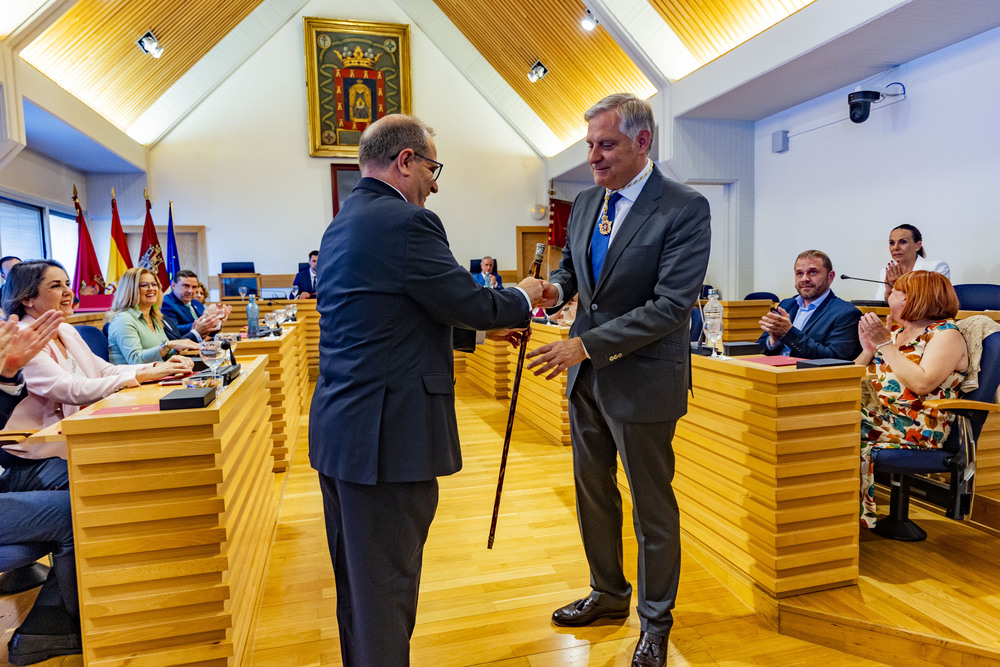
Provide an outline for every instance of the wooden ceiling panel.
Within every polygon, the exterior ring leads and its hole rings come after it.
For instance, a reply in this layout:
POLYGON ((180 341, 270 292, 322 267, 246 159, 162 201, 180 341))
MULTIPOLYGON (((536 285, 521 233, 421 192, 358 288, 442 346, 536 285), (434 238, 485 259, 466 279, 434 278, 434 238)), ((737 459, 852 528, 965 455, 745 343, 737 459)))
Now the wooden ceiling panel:
POLYGON ((80 0, 20 53, 26 61, 122 129, 126 128, 241 21, 260 4, 263 0, 186 0, 182 2, 164 2, 160 0, 80 0), (157 60, 142 52, 135 42, 149 30, 153 31, 165 52, 157 60))
POLYGON ((687 48, 701 64, 705 64, 760 33, 791 14, 810 4, 816 0, 648 0, 687 48))
POLYGON ((602 27, 587 33, 579 25, 586 12, 581 0, 508 0, 502 4, 456 0, 434 0, 440 8, 489 63, 535 112, 559 139, 569 144, 585 135, 584 111, 601 98, 614 92, 632 92, 644 99, 654 94, 655 88, 602 27), (546 77, 532 84, 526 74, 537 59, 550 70, 546 77))

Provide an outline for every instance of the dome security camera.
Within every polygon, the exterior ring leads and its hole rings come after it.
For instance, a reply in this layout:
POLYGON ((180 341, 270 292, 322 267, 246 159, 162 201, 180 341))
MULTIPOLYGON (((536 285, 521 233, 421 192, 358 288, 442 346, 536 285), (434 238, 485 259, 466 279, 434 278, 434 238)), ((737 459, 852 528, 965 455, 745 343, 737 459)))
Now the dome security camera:
POLYGON ((848 95, 849 113, 850 120, 855 123, 862 123, 869 118, 871 103, 881 101, 882 95, 880 92, 867 90, 869 91, 856 91, 848 95))

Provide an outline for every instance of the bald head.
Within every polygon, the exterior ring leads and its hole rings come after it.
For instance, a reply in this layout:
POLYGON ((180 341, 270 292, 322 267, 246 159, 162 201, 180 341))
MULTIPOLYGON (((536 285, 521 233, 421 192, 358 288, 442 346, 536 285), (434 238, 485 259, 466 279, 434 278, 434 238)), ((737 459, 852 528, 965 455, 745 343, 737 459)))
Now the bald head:
POLYGON ((389 167, 400 153, 407 148, 418 154, 427 154, 429 142, 434 134, 433 130, 414 117, 401 114, 392 114, 379 119, 364 131, 359 142, 359 166, 363 175, 370 176, 389 167))

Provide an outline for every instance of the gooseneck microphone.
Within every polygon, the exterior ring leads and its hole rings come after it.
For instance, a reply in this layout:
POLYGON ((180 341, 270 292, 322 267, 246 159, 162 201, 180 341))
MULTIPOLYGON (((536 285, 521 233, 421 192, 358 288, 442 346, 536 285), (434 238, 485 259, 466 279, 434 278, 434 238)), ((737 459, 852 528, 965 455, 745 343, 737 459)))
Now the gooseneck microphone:
POLYGON ((884 281, 861 278, 849 276, 845 274, 841 274, 840 277, 841 279, 850 280, 860 281, 873 283, 885 285, 884 281))

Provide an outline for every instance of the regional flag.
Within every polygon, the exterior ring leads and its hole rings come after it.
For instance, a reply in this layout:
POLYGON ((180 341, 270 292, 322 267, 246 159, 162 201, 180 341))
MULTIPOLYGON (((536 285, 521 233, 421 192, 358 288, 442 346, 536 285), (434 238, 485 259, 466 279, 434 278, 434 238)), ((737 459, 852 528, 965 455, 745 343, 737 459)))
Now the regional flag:
POLYGON ((146 268, 156 274, 164 292, 168 290, 170 286, 162 251, 151 215, 151 204, 148 198, 148 192, 146 192, 146 213, 141 244, 142 256, 137 265, 146 268))
POLYGON ((178 250, 174 230, 172 208, 172 200, 169 205, 167 253, 165 259, 168 278, 172 283, 176 278, 176 273, 180 270, 178 250))
POLYGON ((73 285, 73 289, 77 296, 104 294, 105 284, 88 228, 83 215, 78 199, 76 186, 74 186, 73 200, 77 213, 76 219, 78 226, 78 251, 73 285))
POLYGON ((113 293, 121 277, 127 269, 132 268, 132 262, 121 223, 113 188, 111 205, 112 213, 110 250, 108 265, 107 290, 113 293))

